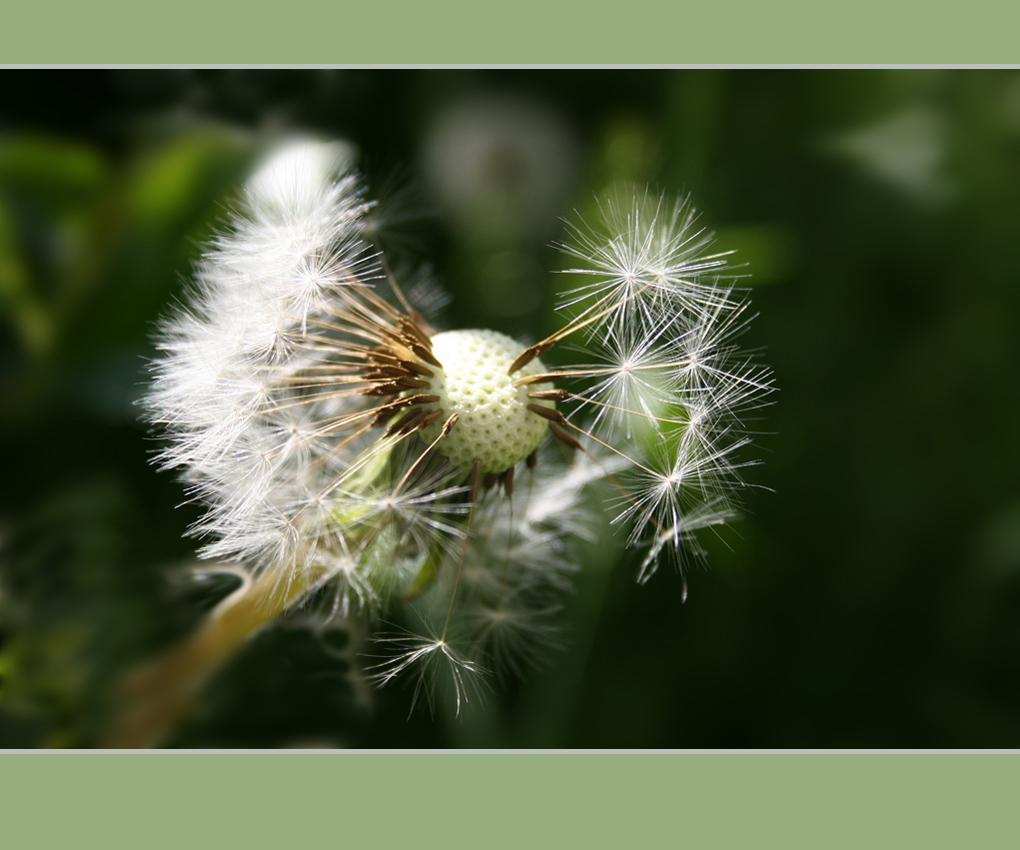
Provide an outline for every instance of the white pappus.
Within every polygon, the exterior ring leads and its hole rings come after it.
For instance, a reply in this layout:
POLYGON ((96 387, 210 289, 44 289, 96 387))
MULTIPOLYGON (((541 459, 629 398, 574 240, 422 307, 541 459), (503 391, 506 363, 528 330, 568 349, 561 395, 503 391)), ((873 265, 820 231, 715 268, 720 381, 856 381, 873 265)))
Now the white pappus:
POLYGON ((243 564, 253 577, 247 596, 256 626, 313 597, 338 616, 387 621, 412 608, 421 631, 379 631, 367 670, 381 683, 411 672, 418 676, 417 696, 432 701, 435 668, 444 669, 458 705, 475 691, 471 683, 491 670, 517 674, 554 642, 558 602, 577 566, 572 542, 594 535, 589 493, 596 491, 616 524, 626 527, 625 544, 646 551, 639 578, 646 581, 662 558, 700 552, 696 532, 734 516, 748 412, 760 406, 772 388, 770 372, 742 353, 734 341, 749 319, 744 294, 719 278, 727 265, 686 200, 672 202, 647 193, 603 204, 601 224, 575 227, 567 246, 583 283, 562 298, 560 330, 530 346, 486 329, 441 331, 390 276, 384 259, 368 239, 366 218, 371 208, 343 146, 299 141, 277 151, 249 181, 240 210, 206 253, 185 306, 164 324, 146 408, 167 437, 161 465, 181 470, 190 494, 207 508, 193 532, 205 540, 202 556, 243 564))

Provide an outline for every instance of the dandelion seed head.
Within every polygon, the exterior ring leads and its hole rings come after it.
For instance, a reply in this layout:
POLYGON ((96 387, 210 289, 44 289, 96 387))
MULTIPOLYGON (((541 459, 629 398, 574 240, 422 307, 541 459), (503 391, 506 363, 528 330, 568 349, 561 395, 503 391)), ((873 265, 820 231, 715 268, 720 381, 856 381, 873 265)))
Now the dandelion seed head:
MULTIPOLYGON (((440 397, 431 407, 457 414, 459 418, 447 438, 440 443, 438 449, 458 467, 468 470, 478 461, 482 473, 502 474, 535 451, 548 431, 548 421, 528 409, 530 403, 554 410, 554 402, 530 398, 529 391, 552 388, 552 383, 519 386, 515 378, 542 374, 546 369, 537 357, 511 377, 510 368, 525 351, 525 347, 509 337, 490 330, 463 330, 437 334, 432 340, 433 353, 442 364, 431 383, 431 391, 440 397)), ((423 431, 426 440, 438 437, 440 425, 436 423, 423 431)))
POLYGON ((675 202, 647 193, 602 205, 603 222, 577 226, 569 251, 583 282, 560 303, 561 328, 529 347, 493 330, 439 330, 430 309, 443 299, 430 279, 418 273, 403 287, 370 239, 369 202, 345 146, 303 142, 291 144, 267 159, 249 183, 228 227, 208 248, 185 305, 163 323, 147 409, 168 438, 158 462, 181 472, 190 498, 205 504, 206 512, 190 531, 204 540, 201 556, 243 564, 274 611, 323 601, 324 616, 419 619, 428 629, 375 636, 387 657, 369 670, 380 685, 407 674, 416 682, 413 702, 432 703, 442 679, 458 707, 477 692, 488 667, 518 674, 549 650, 561 601, 580 565, 578 541, 602 542, 620 526, 620 543, 645 550, 637 579, 645 582, 662 563, 703 556, 699 534, 734 519, 748 437, 745 421, 772 390, 771 375, 735 343, 750 321, 745 297, 720 279, 726 263, 685 198, 675 202), (567 346, 581 351, 579 364, 564 363, 567 346))

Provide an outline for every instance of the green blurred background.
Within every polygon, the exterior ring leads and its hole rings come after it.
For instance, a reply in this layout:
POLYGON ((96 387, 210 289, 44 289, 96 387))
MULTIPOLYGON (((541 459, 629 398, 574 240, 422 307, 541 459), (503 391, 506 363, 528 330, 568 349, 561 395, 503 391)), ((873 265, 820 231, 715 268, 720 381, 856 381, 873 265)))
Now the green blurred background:
POLYGON ((482 326, 535 338, 554 327, 555 289, 568 283, 548 272, 568 262, 549 245, 563 235, 561 217, 592 211, 594 195, 621 183, 692 195, 704 221, 747 267, 757 318, 743 340, 774 368, 779 391, 763 417, 745 518, 709 544, 709 568, 691 571, 689 601, 681 605, 681 581, 666 570, 638 588, 635 557, 592 548, 564 613, 564 647, 521 684, 493 692, 484 707, 456 721, 445 711, 407 715, 411 692, 394 685, 367 696, 350 674, 351 647, 342 628, 310 630, 294 617, 258 635, 167 744, 179 747, 475 747, 665 748, 1020 747, 1020 252, 1020 72, 1013 70, 703 70, 647 71, 108 70, 87 72, 2 72, 0 91, 0 747, 89 747, 101 740, 118 676, 186 633, 231 586, 231 576, 186 577, 195 544, 181 535, 197 515, 175 478, 149 465, 158 442, 137 417, 155 321, 180 294, 192 264, 261 150, 293 131, 352 141, 386 216, 379 224, 394 253, 430 262, 453 300, 443 316, 446 327, 482 326))

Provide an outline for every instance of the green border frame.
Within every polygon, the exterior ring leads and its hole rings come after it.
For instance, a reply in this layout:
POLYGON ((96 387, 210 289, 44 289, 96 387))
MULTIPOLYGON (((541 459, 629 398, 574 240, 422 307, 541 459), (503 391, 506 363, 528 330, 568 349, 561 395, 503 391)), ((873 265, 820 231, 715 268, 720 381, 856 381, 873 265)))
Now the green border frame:
POLYGON ((163 754, 50 754, 0 756, 0 792, 4 813, 4 835, 11 847, 62 846, 60 842, 155 848, 226 841, 231 846, 299 846, 306 841, 390 848, 405 840, 414 844, 640 848, 652 846, 857 848, 864 847, 999 847, 1015 843, 1013 817, 1020 760, 999 754, 579 754, 163 754))
POLYGON ((526 1, 481 7, 474 1, 344 3, 298 0, 279 7, 187 0, 172 4, 140 4, 114 0, 99 0, 89 4, 9 3, 0 37, 0 62, 23 64, 235 64, 578 64, 844 64, 998 64, 1016 62, 1017 5, 991 0, 942 7, 876 0, 839 4, 784 0, 766 3, 731 0, 715 3, 672 3, 644 0, 621 7, 526 1))

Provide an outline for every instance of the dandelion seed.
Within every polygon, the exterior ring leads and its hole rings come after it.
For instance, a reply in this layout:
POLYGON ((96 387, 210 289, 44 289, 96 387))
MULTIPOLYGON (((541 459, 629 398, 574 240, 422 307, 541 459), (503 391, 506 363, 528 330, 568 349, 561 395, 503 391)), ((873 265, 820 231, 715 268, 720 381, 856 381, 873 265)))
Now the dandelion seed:
POLYGON ((420 701, 424 701, 432 714, 438 691, 445 690, 452 696, 456 714, 460 713, 463 706, 481 695, 480 678, 486 671, 476 663, 465 658, 443 637, 425 637, 409 632, 378 635, 377 644, 392 650, 393 655, 383 662, 368 668, 371 677, 378 685, 384 685, 399 677, 412 676, 415 682, 411 705, 411 712, 420 701))
POLYGON ((393 617, 408 608, 435 629, 375 636, 376 647, 390 656, 368 670, 379 685, 407 675, 417 681, 414 700, 432 703, 438 671, 446 677, 459 711, 488 667, 518 673, 551 646, 558 601, 578 566, 572 543, 598 536, 588 511, 591 492, 599 489, 628 531, 626 544, 647 550, 638 580, 647 581, 662 555, 701 554, 696 532, 733 518, 747 415, 771 392, 771 374, 741 353, 734 340, 749 321, 746 305, 731 284, 719 282, 727 255, 707 252, 712 242, 686 199, 673 203, 648 194, 604 205, 601 226, 575 228, 569 251, 584 282, 563 299, 561 329, 529 347, 490 329, 438 330, 426 317, 436 289, 398 285, 368 237, 368 203, 343 147, 300 142, 276 154, 250 182, 241 209, 200 266, 189 305, 165 323, 148 409, 169 438, 160 463, 182 471, 190 494, 208 509, 192 531, 207 540, 203 555, 241 563, 254 575, 247 594, 258 624, 333 588, 327 612, 338 616, 393 617), (586 363, 573 366, 558 355, 568 345, 581 348, 586 363))

